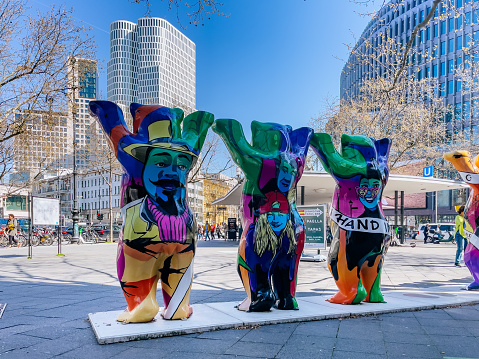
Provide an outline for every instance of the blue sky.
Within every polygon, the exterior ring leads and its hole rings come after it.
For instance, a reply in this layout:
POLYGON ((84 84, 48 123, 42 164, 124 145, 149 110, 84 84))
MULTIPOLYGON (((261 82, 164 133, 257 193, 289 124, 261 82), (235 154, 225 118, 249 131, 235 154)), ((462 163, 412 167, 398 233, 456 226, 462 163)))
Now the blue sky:
MULTIPOLYGON (((326 97, 337 97, 339 92, 339 78, 344 63, 336 58, 346 59, 348 54, 345 43, 354 43, 370 19, 357 14, 365 10, 347 0, 326 1, 322 0, 225 0, 223 10, 229 17, 213 16, 201 26, 189 26, 182 32, 197 44, 197 81, 196 88, 198 109, 214 113, 216 118, 235 118, 248 127, 252 120, 290 124, 295 128, 308 125, 311 118, 318 114, 326 97)), ((145 14, 145 6, 131 3, 127 0, 69 0, 62 2, 47 0, 31 0, 32 8, 44 11, 52 4, 59 5, 63 3, 75 10, 75 18, 92 26, 92 33, 98 45, 97 55, 104 67, 100 74, 100 87, 102 98, 106 99, 106 62, 109 58, 109 26, 111 22, 120 19, 134 22, 145 14)), ((179 29, 176 12, 167 10, 165 1, 152 0, 151 15, 164 18, 179 29)))

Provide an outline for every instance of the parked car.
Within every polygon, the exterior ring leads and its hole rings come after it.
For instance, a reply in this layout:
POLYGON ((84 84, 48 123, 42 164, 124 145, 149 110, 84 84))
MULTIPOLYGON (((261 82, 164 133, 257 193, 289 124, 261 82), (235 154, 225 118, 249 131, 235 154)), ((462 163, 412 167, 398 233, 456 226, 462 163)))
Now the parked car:
MULTIPOLYGON (((430 226, 430 234, 431 240, 434 233, 440 233, 445 241, 450 240, 452 240, 451 236, 454 236, 455 224, 453 223, 431 223, 430 226)), ((419 240, 424 241, 424 229, 426 225, 427 224, 420 224, 419 228, 415 237, 415 239, 419 240)))
MULTIPOLYGON (((105 240, 109 240, 110 234, 110 226, 106 224, 101 224, 99 225, 94 225, 93 224, 92 229, 96 231, 101 239, 105 240)), ((117 241, 119 237, 120 233, 120 226, 113 224, 113 241, 117 241)))

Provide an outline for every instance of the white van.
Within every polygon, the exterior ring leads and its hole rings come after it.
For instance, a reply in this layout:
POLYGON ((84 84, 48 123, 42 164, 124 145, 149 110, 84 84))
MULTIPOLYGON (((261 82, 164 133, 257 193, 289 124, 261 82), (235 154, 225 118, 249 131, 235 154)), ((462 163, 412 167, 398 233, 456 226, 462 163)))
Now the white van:
MULTIPOLYGON (((456 223, 431 223, 430 225, 430 229, 431 239, 433 234, 439 232, 444 236, 444 240, 448 240, 452 236, 454 236, 455 224, 456 223)), ((426 225, 427 224, 421 224, 419 227, 418 232, 415 238, 415 239, 424 241, 424 229, 426 225)))

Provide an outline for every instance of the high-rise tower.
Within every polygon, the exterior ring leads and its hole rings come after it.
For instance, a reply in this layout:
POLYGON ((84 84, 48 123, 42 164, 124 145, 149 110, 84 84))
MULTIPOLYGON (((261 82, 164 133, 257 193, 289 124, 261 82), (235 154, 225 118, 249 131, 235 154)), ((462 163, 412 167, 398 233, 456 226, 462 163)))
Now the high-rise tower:
POLYGON ((115 21, 110 26, 110 57, 107 70, 107 94, 108 100, 115 102, 121 107, 127 117, 130 103, 135 102, 143 104, 159 104, 170 107, 180 107, 188 111, 195 109, 196 85, 195 44, 167 21, 160 18, 145 17, 139 19, 137 24, 127 21, 115 21))

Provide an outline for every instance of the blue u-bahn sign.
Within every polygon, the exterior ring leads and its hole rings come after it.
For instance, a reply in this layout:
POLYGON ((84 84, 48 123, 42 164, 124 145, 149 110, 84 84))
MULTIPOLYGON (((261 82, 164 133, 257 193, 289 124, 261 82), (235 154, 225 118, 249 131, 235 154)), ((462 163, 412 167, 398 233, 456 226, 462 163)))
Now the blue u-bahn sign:
POLYGON ((433 177, 434 173, 434 166, 426 166, 428 167, 423 167, 423 177, 433 177))

